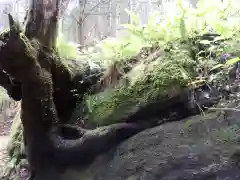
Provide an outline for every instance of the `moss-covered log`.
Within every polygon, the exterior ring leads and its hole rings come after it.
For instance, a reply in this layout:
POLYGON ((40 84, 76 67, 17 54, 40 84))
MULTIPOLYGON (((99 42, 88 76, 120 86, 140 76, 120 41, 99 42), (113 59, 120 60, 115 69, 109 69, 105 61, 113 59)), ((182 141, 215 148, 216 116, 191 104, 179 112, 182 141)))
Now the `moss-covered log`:
POLYGON ((52 129, 62 129, 54 124, 59 121, 58 116, 53 97, 52 96, 54 91, 53 86, 53 80, 55 75, 62 80, 60 77, 64 78, 62 71, 55 71, 63 68, 56 63, 58 59, 57 56, 48 56, 51 51, 43 51, 43 48, 39 42, 35 40, 29 41, 27 37, 19 31, 11 16, 9 16, 10 20, 10 25, 9 38, 4 42, 0 54, 1 58, 0 66, 12 77, 21 82, 22 98, 22 115, 21 119, 23 124, 23 131, 27 146, 26 147, 26 153, 31 167, 32 175, 35 175, 39 178, 43 176, 48 179, 57 179, 58 173, 51 176, 47 170, 43 175, 42 167, 58 167, 58 165, 69 165, 74 164, 75 159, 77 163, 81 164, 100 153, 105 151, 130 136, 152 125, 134 124, 118 124, 90 131, 82 130, 78 130, 80 135, 74 138, 74 140, 68 139, 68 133, 62 135, 52 129), (98 149, 94 148, 96 143, 100 143, 98 149), (58 72, 61 74, 55 74, 52 72, 58 72), (48 161, 50 157, 53 161, 48 161), (15 57, 20 57, 17 59, 13 58, 15 57), (45 174, 49 174, 47 178, 45 174), (55 57, 51 59, 48 57, 55 57))
MULTIPOLYGON (((83 94, 94 84, 99 80, 99 70, 93 69, 86 62, 73 59, 62 59, 59 57, 55 47, 56 43, 58 20, 57 22, 59 7, 58 1, 51 2, 53 6, 47 11, 51 10, 50 14, 46 18, 45 5, 47 5, 40 1, 36 4, 37 1, 32 1, 26 16, 25 21, 26 26, 24 34, 30 39, 32 39, 34 48, 41 48, 42 54, 41 52, 41 59, 44 60, 45 68, 51 69, 53 84, 53 98, 58 114, 58 123, 63 124, 69 122, 70 117, 78 102, 81 101, 83 94), (40 46, 39 42, 41 42, 41 47, 40 46)), ((20 113, 19 116, 15 118, 12 129, 14 129, 11 134, 11 139, 8 146, 9 153, 12 159, 17 159, 16 163, 18 163, 20 158, 23 157, 24 153, 18 144, 23 144, 22 129, 20 121, 20 113)), ((1 76, 0 83, 7 91, 10 97, 17 101, 22 100, 22 82, 15 78, 7 74, 3 70, 1 76)), ((10 36, 9 30, 4 31, 6 32, 1 33, 0 38, 1 42, 6 42, 10 36)), ((34 55, 34 49, 30 49, 29 54, 34 55)), ((15 24, 15 29, 20 29, 18 24, 15 24)))
MULTIPOLYGON (((89 88, 99 80, 100 76, 100 69, 96 70, 91 68, 88 64, 82 61, 78 61, 73 59, 62 59, 54 52, 45 47, 41 47, 40 51, 44 52, 41 58, 45 60, 43 63, 46 63, 47 68, 51 70, 52 74, 53 86, 53 98, 58 114, 58 123, 63 124, 68 122, 78 102, 80 102, 85 92, 87 92, 89 88)), ((17 165, 25 154, 23 151, 23 145, 22 128, 20 118, 20 113, 14 120, 11 135, 11 139, 8 146, 8 150, 11 157, 17 165), (18 145, 21 144, 21 146, 18 145)), ((3 71, 1 71, 1 80, 0 84, 6 89, 10 97, 17 101, 22 100, 22 82, 19 80, 7 74, 3 71)), ((7 30, 0 35, 0 40, 4 42, 8 39, 10 34, 9 30, 7 30)), ((34 40, 32 45, 38 48, 40 44, 34 40)))

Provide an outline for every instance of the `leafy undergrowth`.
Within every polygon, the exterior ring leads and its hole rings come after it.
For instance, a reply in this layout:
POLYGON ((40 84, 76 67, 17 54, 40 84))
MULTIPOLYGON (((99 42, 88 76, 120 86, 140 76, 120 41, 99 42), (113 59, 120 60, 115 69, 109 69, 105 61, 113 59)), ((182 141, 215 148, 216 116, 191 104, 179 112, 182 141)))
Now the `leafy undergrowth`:
MULTIPOLYGON (((88 109, 87 119, 92 122, 98 125, 110 124, 123 119, 131 113, 134 113, 138 107, 153 101, 176 95, 181 89, 190 87, 200 83, 208 83, 210 71, 216 68, 220 68, 227 70, 233 63, 238 61, 238 58, 232 60, 226 65, 219 64, 211 54, 218 56, 226 52, 236 52, 239 48, 240 33, 239 28, 239 9, 237 5, 237 1, 224 0, 223 2, 219 0, 200 0, 196 9, 181 0, 170 2, 171 12, 168 7, 166 12, 153 12, 147 24, 142 26, 139 17, 134 13, 127 11, 131 17, 133 23, 123 25, 128 31, 127 35, 121 38, 108 38, 98 43, 95 47, 89 48, 79 52, 75 43, 67 43, 62 34, 60 32, 57 43, 57 48, 59 55, 65 59, 75 59, 92 62, 99 64, 106 69, 103 79, 105 90, 97 94, 91 96, 86 94, 86 102, 88 109), (207 33, 216 33, 220 35, 210 41, 208 40, 201 40, 197 38, 207 33), (200 56, 202 49, 198 48, 200 43, 204 47, 204 51, 211 52, 205 56, 200 56), (224 39, 224 43, 220 42, 224 39)), ((221 72, 216 75, 214 80, 221 78, 225 74, 221 72)), ((163 5, 163 9, 167 4, 163 5)))
POLYGON ((78 44, 71 42, 67 42, 64 36, 60 31, 58 34, 56 46, 58 51, 60 55, 63 59, 78 59, 80 58, 78 53, 77 46, 78 48, 78 44))
MULTIPOLYGON (((240 36, 239 32, 239 13, 235 2, 229 1, 211 0, 213 1, 200 0, 196 9, 185 3, 180 0, 170 6, 175 7, 174 11, 166 13, 154 12, 145 26, 141 25, 139 18, 136 14, 127 11, 130 15, 133 23, 124 25, 129 34, 121 38, 109 38, 102 41, 94 47, 80 53, 80 59, 89 59, 93 62, 100 64, 107 70, 103 78, 106 86, 104 91, 94 95, 86 95, 86 103, 88 107, 87 119, 92 122, 98 125, 103 125, 110 124, 123 119, 134 111, 140 106, 153 101, 176 95, 182 89, 198 85, 200 83, 208 83, 211 70, 222 67, 222 69, 228 71, 230 66, 240 60, 237 58, 230 61, 226 64, 222 65, 218 63, 213 55, 218 56, 226 52, 234 52, 239 49, 239 40, 240 36), (221 35, 209 40, 203 40, 198 38, 207 33, 215 33, 221 35), (209 52, 203 56, 201 51, 209 52), (199 44, 205 48, 203 50, 199 48, 199 44)), ((214 80, 221 78, 225 71, 214 76, 214 80)))

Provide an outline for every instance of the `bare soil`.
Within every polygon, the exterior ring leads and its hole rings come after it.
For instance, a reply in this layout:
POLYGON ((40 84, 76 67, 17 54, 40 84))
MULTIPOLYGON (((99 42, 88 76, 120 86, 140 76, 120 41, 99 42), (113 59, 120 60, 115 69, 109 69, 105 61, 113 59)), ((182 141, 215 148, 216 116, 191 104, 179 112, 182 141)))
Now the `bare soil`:
POLYGON ((11 127, 12 121, 19 107, 19 103, 13 102, 10 100, 9 102, 5 101, 6 102, 1 102, 5 104, 1 104, 0 121, 0 170, 5 164, 5 163, 8 159, 7 151, 6 149, 9 138, 10 129, 11 127))

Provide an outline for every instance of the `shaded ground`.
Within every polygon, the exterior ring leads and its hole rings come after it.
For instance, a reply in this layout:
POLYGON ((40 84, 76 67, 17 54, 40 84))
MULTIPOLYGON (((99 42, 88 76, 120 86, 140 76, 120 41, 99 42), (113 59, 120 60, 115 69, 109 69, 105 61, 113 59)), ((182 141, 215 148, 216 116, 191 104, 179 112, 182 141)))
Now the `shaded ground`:
POLYGON ((0 123, 0 169, 1 169, 3 165, 4 165, 8 158, 6 149, 9 137, 10 127, 11 129, 12 120, 15 115, 18 108, 19 107, 17 103, 10 101, 3 101, 1 105, 0 123))
POLYGON ((87 179, 98 180, 181 180, 235 180, 240 179, 239 165, 233 162, 231 158, 237 147, 240 135, 239 116, 240 112, 232 112, 227 121, 222 116, 218 118, 217 113, 210 113, 205 116, 200 115, 189 117, 180 121, 167 123, 157 127, 143 131, 132 137, 124 142, 114 150, 105 154, 84 170, 71 171, 67 173, 64 180, 77 180, 83 180, 87 179))
POLYGON ((0 106, 0 136, 7 136, 9 135, 12 122, 13 119, 18 109, 20 104, 19 103, 12 100, 5 100, 0 103, 1 108, 0 106))
POLYGON ((3 165, 4 167, 5 162, 8 160, 6 148, 8 141, 9 137, 7 136, 0 136, 0 169, 3 165))

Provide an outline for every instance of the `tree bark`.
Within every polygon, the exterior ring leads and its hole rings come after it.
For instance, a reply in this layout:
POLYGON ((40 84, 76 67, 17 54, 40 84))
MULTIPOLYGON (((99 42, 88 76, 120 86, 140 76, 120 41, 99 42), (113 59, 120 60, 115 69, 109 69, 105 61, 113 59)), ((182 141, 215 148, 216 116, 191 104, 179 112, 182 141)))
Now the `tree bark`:
POLYGON ((13 77, 19 80, 22 84, 22 93, 23 95, 21 104, 22 112, 22 120, 24 136, 26 138, 27 146, 27 155, 30 165, 33 179, 42 180, 59 179, 60 175, 60 170, 69 166, 76 165, 84 165, 92 161, 95 156, 106 151, 127 138, 148 127, 144 124, 125 123, 112 125, 107 127, 103 127, 95 130, 85 130, 75 127, 64 126, 60 127, 53 123, 58 121, 57 112, 52 95, 53 95, 53 84, 51 70, 49 65, 43 57, 45 52, 35 44, 35 41, 31 42, 25 37, 19 37, 20 33, 14 30, 15 25, 11 23, 10 37, 13 33, 14 36, 9 38, 4 51, 0 52, 0 56, 3 58, 0 64, 5 71, 13 77), (16 61, 11 61, 12 56, 22 57, 16 61), (32 54, 27 53, 28 51, 33 50, 32 54), (98 144, 98 148, 94 147, 98 144))
MULTIPOLYGON (((150 126, 143 124, 126 123, 113 125, 92 130, 87 130, 81 129, 75 126, 71 127, 65 125, 61 126, 58 125, 61 111, 55 106, 61 102, 67 106, 73 105, 65 102, 63 102, 64 96, 67 96, 66 100, 74 95, 68 93, 76 86, 78 81, 85 80, 78 93, 83 94, 91 86, 92 82, 85 78, 85 72, 71 74, 68 67, 64 65, 54 51, 57 32, 57 15, 59 10, 57 1, 51 13, 46 17, 43 1, 37 0, 32 2, 28 15, 26 23, 25 36, 20 36, 21 30, 9 14, 10 29, 8 38, 3 40, 3 45, 5 48, 1 49, 0 54, 1 59, 0 66, 7 74, 3 73, 2 80, 3 84, 12 78, 20 83, 21 100, 21 106, 22 114, 21 118, 26 148, 27 157, 30 164, 32 179, 41 180, 59 179, 59 169, 65 168, 72 165, 83 165, 90 162, 95 156, 106 151, 127 138, 150 126), (95 147, 98 143, 98 148, 95 147)), ((74 106, 77 100, 75 99, 73 103, 74 106)))
POLYGON ((56 49, 55 48, 57 35, 59 10, 60 9, 59 4, 59 0, 32 0, 30 6, 28 13, 28 17, 27 18, 25 34, 29 39, 36 38, 44 45, 50 48, 56 49))

